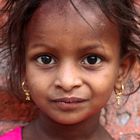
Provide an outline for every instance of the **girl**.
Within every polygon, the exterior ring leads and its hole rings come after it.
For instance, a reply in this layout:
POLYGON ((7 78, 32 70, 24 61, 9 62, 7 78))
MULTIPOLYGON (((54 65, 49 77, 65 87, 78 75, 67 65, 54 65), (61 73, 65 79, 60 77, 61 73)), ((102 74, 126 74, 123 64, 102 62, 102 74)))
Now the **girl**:
POLYGON ((8 54, 8 72, 10 89, 19 97, 29 102, 33 102, 40 110, 37 118, 28 125, 24 127, 20 127, 0 137, 0 140, 67 140, 111 140, 112 138, 104 128, 100 125, 99 121, 100 111, 105 106, 114 89, 116 96, 116 103, 120 104, 121 95, 123 94, 124 86, 133 65, 140 50, 139 42, 138 42, 140 31, 138 27, 139 23, 139 17, 135 10, 133 1, 127 0, 124 1, 120 0, 115 1, 109 0, 25 0, 5 0, 1 12, 2 16, 7 14, 7 21, 5 25, 1 27, 2 39, 2 45, 6 46, 5 52, 8 54))

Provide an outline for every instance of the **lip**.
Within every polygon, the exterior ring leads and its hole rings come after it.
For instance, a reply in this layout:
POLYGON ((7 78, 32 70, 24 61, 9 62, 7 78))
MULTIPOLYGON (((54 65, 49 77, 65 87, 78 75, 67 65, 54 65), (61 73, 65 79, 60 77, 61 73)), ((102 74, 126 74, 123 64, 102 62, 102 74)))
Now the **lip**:
POLYGON ((62 110, 66 111, 73 110, 77 108, 81 105, 88 101, 88 99, 81 98, 77 97, 65 97, 63 98, 59 98, 50 100, 51 102, 52 103, 57 107, 62 110))
POLYGON ((80 98, 76 97, 65 97, 63 98, 59 98, 51 100, 53 102, 57 102, 55 103, 59 102, 62 102, 70 104, 75 103, 79 103, 87 101, 87 99, 80 98))

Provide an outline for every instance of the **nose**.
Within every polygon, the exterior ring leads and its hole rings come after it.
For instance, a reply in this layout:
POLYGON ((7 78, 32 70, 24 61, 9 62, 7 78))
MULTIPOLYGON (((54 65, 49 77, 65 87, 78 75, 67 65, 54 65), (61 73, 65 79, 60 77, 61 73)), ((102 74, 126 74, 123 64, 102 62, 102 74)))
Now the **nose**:
POLYGON ((66 64, 68 65, 66 65, 62 67, 57 71, 57 76, 55 77, 57 77, 55 81, 55 86, 58 88, 64 89, 63 90, 68 92, 69 91, 73 90, 74 88, 78 88, 82 86, 82 80, 79 70, 78 70, 73 66, 66 64))

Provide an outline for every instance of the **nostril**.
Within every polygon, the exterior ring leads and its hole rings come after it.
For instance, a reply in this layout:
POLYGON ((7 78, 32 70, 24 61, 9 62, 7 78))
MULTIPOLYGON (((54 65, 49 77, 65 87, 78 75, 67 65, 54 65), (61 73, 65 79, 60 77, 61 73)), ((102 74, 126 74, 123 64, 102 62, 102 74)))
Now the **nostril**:
POLYGON ((73 80, 66 80, 68 81, 64 80, 62 81, 60 80, 56 80, 55 83, 55 87, 60 88, 66 91, 69 91, 73 89, 73 88, 77 88, 82 86, 82 81, 79 79, 74 79, 76 80, 71 81, 73 80))

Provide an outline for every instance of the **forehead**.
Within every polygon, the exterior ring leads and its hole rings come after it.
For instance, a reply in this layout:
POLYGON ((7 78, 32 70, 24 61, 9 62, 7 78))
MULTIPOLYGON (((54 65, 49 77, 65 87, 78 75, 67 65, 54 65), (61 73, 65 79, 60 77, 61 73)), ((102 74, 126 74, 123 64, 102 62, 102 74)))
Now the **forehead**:
POLYGON ((99 7, 95 2, 96 1, 88 2, 86 1, 88 0, 77 0, 73 1, 69 0, 60 0, 62 1, 56 0, 49 0, 44 2, 43 2, 39 8, 37 9, 33 15, 32 20, 36 20, 38 19, 40 20, 44 18, 44 21, 47 17, 47 22, 45 23, 54 23, 59 20, 61 23, 61 21, 67 25, 72 22, 73 19, 76 19, 82 22, 87 22, 92 25, 92 23, 96 22, 100 22, 99 26, 105 24, 105 22, 107 23, 108 19, 107 18, 103 13, 99 7), (106 21, 104 22, 102 21, 106 21))
POLYGON ((84 38, 91 38, 96 37, 94 38, 100 39, 102 35, 105 38, 112 38, 112 42, 116 41, 116 39, 119 36, 118 29, 117 25, 116 25, 108 20, 108 19, 101 10, 98 5, 94 2, 87 2, 87 0, 76 0, 72 3, 68 0, 60 0, 62 1, 56 0, 49 0, 42 3, 42 4, 35 12, 32 17, 31 20, 28 25, 27 31, 29 35, 32 34, 31 36, 28 36, 28 38, 36 37, 41 36, 41 40, 45 34, 45 37, 56 36, 58 40, 62 35, 62 31, 65 38, 66 38, 68 34, 71 35, 75 36, 76 40, 80 32, 80 35, 78 39, 80 40, 84 38))

